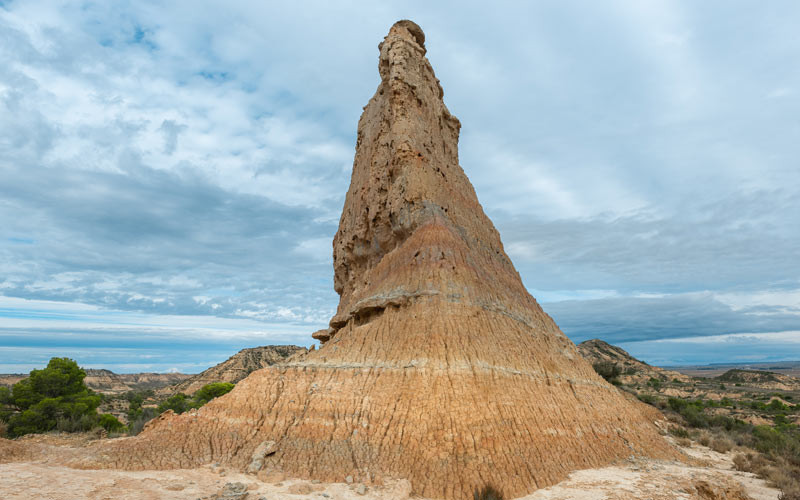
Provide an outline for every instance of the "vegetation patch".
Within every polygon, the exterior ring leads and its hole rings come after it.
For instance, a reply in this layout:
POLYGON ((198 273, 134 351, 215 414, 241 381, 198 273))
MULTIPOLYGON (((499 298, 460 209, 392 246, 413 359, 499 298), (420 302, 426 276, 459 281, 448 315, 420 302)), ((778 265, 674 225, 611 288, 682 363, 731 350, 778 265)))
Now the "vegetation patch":
POLYGON ((79 432, 102 428, 110 434, 126 432, 131 435, 137 435, 148 421, 169 409, 179 413, 201 406, 233 389, 234 383, 214 383, 204 386, 192 397, 182 394, 177 394, 158 404, 153 403, 156 394, 151 390, 128 392, 119 398, 127 403, 127 427, 115 415, 99 413, 98 408, 106 397, 89 389, 84 382, 87 373, 73 360, 66 358, 52 358, 45 369, 31 371, 29 377, 15 384, 11 389, 0 385, 0 436, 15 438, 26 434, 56 431, 63 432, 79 432))

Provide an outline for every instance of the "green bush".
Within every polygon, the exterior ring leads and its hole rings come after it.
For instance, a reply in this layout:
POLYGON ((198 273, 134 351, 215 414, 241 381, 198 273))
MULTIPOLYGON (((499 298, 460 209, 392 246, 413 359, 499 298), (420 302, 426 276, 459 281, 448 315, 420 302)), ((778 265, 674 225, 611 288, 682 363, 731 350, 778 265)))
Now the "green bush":
POLYGON ((10 394, 4 391, 1 395, 7 413, 9 409, 13 412, 7 416, 9 437, 17 437, 25 434, 47 432, 55 429, 68 431, 87 430, 97 424, 98 417, 96 411, 102 398, 88 389, 84 382, 85 373, 73 360, 66 358, 52 358, 45 369, 39 370, 32 370, 28 378, 24 379, 13 386, 10 394))
POLYGON ((647 384, 657 390, 661 389, 662 381, 656 378, 651 377, 648 381, 647 384))
POLYGON ((648 394, 640 394, 636 396, 639 400, 645 403, 652 405, 656 405, 656 403, 657 399, 652 395, 648 394))
POLYGON ((709 426, 709 422, 708 419, 702 411, 698 409, 694 406, 688 406, 680 412, 681 415, 689 426, 697 428, 705 428, 709 426))
POLYGON ((682 399, 671 397, 668 400, 668 405, 671 410, 678 412, 689 404, 688 402, 682 399))
POLYGON ((207 384, 197 391, 194 396, 194 407, 199 407, 204 405, 214 398, 224 395, 231 391, 235 386, 234 384, 225 382, 207 384))
POLYGON ((220 382, 205 385, 195 393, 194 398, 182 393, 176 394, 163 401, 155 408, 142 406, 145 400, 154 396, 153 391, 132 391, 127 393, 122 397, 129 402, 129 408, 127 413, 128 421, 128 434, 137 435, 144 427, 147 422, 165 411, 170 410, 180 414, 192 409, 201 407, 213 399, 229 392, 236 386, 232 383, 220 382))
POLYGON ((99 425, 103 428, 108 432, 118 432, 122 431, 125 427, 116 417, 110 414, 101 414, 99 418, 99 425))
MULTIPOLYGON (((140 408, 135 412, 133 418, 129 417, 128 432, 131 435, 138 435, 144 427, 146 423, 158 415, 156 408, 148 407, 140 408)), ((128 415, 132 415, 130 411, 128 415)))
POLYGON ((180 414, 192 408, 192 400, 185 394, 179 393, 172 396, 158 405, 157 411, 159 414, 169 410, 171 410, 178 414, 180 414))
POLYGON ((4 386, 0 386, 0 422, 5 424, 13 413, 9 407, 12 405, 11 392, 9 388, 4 386))

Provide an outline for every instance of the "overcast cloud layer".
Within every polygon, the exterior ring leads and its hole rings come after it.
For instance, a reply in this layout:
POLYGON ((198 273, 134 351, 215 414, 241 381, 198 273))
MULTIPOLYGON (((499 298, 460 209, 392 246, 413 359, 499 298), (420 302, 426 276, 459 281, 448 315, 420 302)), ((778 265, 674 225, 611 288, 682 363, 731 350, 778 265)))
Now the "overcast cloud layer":
POLYGON ((0 1, 0 372, 27 371, 55 355, 69 355, 85 365, 127 371, 178 369, 196 372, 246 346, 280 343, 310 344, 309 333, 327 324, 338 299, 332 288, 331 244, 348 185, 359 114, 378 84, 377 45, 395 20, 411 17, 426 31, 428 55, 445 90, 445 103, 462 121, 461 162, 528 288, 575 342, 598 336, 658 364, 800 359, 800 65, 800 6, 795 2, 614 2, 456 3, 404 2, 404 6, 319 2, 293 6, 252 2, 70 2, 0 1))

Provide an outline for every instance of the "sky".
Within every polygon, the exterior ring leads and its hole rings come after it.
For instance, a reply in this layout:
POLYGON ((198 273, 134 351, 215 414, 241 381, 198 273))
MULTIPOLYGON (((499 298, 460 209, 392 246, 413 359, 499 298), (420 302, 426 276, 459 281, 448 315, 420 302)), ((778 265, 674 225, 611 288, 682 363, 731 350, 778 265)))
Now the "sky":
POLYGON ((655 365, 800 360, 800 21, 798 2, 690 1, 385 2, 103 1, 0 0, 0 373, 23 372, 44 365, 51 356, 69 356, 85 367, 104 367, 118 372, 173 371, 196 373, 246 347, 270 344, 311 345, 310 332, 325 327, 339 301, 332 284, 332 242, 349 183, 359 115, 379 83, 377 46, 395 20, 411 18, 425 30, 427 54, 443 86, 445 104, 461 120, 460 161, 528 289, 574 342, 600 337, 655 365))

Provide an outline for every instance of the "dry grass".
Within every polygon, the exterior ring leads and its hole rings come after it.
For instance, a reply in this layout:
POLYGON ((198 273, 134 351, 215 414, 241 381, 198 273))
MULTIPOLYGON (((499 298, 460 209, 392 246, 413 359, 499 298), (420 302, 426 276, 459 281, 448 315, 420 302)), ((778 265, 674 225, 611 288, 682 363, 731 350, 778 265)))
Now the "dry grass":
POLYGON ((733 440, 725 437, 715 437, 710 443, 710 448, 719 453, 726 453, 732 450, 734 446, 733 440))
POLYGON ((686 438, 678 438, 677 440, 677 444, 682 447, 691 447, 692 442, 690 439, 686 438))
POLYGON ((745 454, 737 454, 733 459, 735 467, 739 470, 753 473, 765 479, 773 486, 781 490, 782 494, 779 500, 800 500, 800 467, 795 466, 781 458, 774 461, 767 459, 763 454, 750 452, 745 454))

